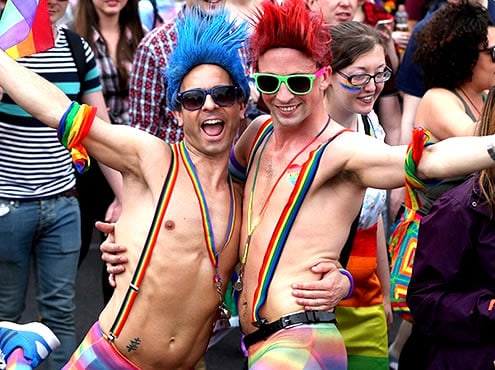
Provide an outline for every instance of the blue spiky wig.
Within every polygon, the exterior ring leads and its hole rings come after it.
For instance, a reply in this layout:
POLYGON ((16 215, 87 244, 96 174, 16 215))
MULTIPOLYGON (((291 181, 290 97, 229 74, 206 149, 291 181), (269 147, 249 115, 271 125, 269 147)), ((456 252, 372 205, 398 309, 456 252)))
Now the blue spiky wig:
POLYGON ((247 39, 247 23, 231 19, 228 11, 223 7, 206 16, 198 7, 193 7, 177 24, 177 45, 170 57, 167 72, 167 103, 169 108, 173 110, 180 110, 180 105, 176 98, 184 76, 195 67, 202 64, 213 64, 219 66, 227 71, 235 84, 242 89, 244 102, 247 102, 250 93, 247 75, 239 54, 239 50, 247 39))

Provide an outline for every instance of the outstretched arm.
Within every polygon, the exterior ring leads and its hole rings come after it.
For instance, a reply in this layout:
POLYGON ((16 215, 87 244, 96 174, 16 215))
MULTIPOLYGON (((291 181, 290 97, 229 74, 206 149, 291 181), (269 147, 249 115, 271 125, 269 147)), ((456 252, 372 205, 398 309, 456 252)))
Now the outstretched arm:
MULTIPOLYGON (((52 128, 58 128, 60 120, 71 105, 71 101, 58 87, 36 74, 22 66, 8 56, 4 51, 0 50, 0 86, 7 91, 16 103, 37 119, 52 128)), ((137 154, 147 149, 148 154, 157 151, 158 146, 163 144, 161 140, 126 126, 109 124, 100 118, 96 117, 89 133, 83 143, 90 153, 99 161, 121 172, 128 171, 139 172, 141 163, 148 160, 137 154), (150 146, 156 146, 155 150, 151 150, 150 146), (139 140, 135 137, 139 135, 139 140)))
POLYGON ((491 136, 471 137, 453 137, 439 142, 426 148, 418 167, 417 174, 421 179, 441 179, 467 175, 471 173, 495 166, 495 160, 490 157, 487 149, 489 145, 495 145, 495 140, 492 134, 491 136))
POLYGON ((9 95, 14 99, 16 103, 42 122, 51 127, 57 128, 60 119, 71 103, 68 97, 58 88, 40 76, 23 67, 8 56, 4 51, 0 51, 0 84, 4 90, 8 91, 9 95))
MULTIPOLYGON (((356 173, 362 186, 385 189, 398 187, 404 185, 404 163, 406 151, 406 146, 389 146, 367 136, 349 133, 341 136, 342 138, 334 143, 342 152, 344 157, 350 158, 344 167, 356 173)), ((495 145, 494 135, 489 136, 476 136, 454 137, 446 139, 425 148, 415 171, 416 176, 423 180, 436 180, 464 176, 483 169, 495 166, 495 159, 492 159, 487 150, 488 145, 495 145)))

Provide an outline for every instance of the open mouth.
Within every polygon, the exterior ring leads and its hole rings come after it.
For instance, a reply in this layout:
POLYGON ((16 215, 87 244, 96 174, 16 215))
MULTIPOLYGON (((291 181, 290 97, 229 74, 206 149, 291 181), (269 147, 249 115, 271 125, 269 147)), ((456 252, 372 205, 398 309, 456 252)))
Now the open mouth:
POLYGON ((207 120, 202 123, 201 127, 203 131, 204 132, 209 136, 218 136, 223 132, 224 126, 225 125, 223 121, 219 119, 210 119, 212 120, 207 120))

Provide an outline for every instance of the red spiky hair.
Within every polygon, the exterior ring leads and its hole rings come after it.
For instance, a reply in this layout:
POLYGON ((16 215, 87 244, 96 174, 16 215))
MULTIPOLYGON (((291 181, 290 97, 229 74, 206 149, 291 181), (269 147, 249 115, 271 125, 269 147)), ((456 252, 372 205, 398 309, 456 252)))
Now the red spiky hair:
POLYGON ((260 56, 270 49, 279 47, 284 48, 284 47, 298 50, 308 57, 313 59, 319 67, 327 66, 331 65, 333 59, 331 51, 331 36, 328 26, 324 24, 323 14, 310 11, 306 6, 303 0, 284 0, 280 3, 275 0, 264 0, 261 5, 253 15, 252 20, 254 27, 249 43, 254 67, 258 69, 258 60, 260 56))

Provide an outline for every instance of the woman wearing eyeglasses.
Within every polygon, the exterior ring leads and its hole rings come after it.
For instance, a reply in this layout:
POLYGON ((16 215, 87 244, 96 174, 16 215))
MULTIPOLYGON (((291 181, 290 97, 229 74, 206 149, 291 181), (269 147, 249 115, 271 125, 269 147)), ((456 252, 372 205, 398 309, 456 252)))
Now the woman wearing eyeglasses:
MULTIPOLYGON (((386 190, 368 188, 364 200, 354 237, 350 237, 344 250, 350 247, 348 263, 346 267, 354 277, 354 294, 349 298, 342 301, 336 309, 336 316, 339 328, 345 340, 348 359, 348 369, 373 369, 388 370, 388 328, 392 321, 389 295, 390 291, 389 268, 383 223, 381 214, 386 202, 386 190)), ((331 83, 327 90, 326 103, 332 118, 346 128, 372 136, 384 142, 385 133, 373 109, 374 104, 382 91, 385 83, 391 76, 391 71, 386 64, 385 51, 382 39, 377 31, 360 22, 350 21, 331 27, 333 61, 331 83)))
MULTIPOLYGON (((430 130, 432 142, 452 137, 473 135, 483 107, 486 91, 495 85, 495 63, 492 57, 492 51, 495 44, 495 28, 485 7, 477 3, 472 4, 467 1, 455 4, 449 3, 439 9, 418 33, 416 39, 418 47, 413 56, 414 60, 422 69, 424 83, 427 90, 420 102, 416 112, 415 125, 430 130)), ((429 349, 428 338, 419 331, 417 326, 413 325, 412 332, 401 353, 399 361, 399 369, 410 369, 427 368, 425 363, 429 349)), ((446 191, 455 187, 464 181, 465 177, 447 180, 418 192, 422 205, 418 212, 423 216, 427 214, 433 202, 446 191)))

